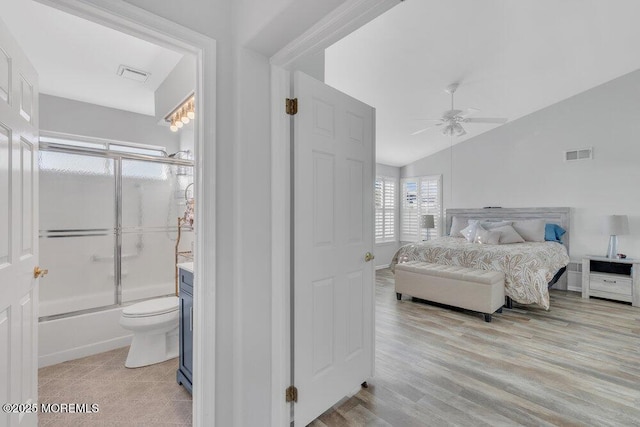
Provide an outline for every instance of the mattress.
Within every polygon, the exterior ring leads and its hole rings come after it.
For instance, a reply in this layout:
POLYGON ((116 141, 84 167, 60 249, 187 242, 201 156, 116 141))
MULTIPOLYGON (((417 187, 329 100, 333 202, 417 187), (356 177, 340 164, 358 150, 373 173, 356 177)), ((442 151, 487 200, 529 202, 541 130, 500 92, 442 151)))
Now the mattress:
POLYGON ((517 302, 525 304, 536 304, 546 309, 549 309, 549 299, 548 284, 553 278, 557 271, 570 263, 566 248, 561 243, 553 242, 529 242, 513 244, 495 245, 483 245, 476 243, 468 243, 465 238, 449 237, 442 237, 434 240, 405 245, 398 250, 394 256, 391 265, 392 271, 397 263, 409 261, 420 261, 448 265, 456 265, 476 269, 501 271, 505 273, 505 294, 517 302))

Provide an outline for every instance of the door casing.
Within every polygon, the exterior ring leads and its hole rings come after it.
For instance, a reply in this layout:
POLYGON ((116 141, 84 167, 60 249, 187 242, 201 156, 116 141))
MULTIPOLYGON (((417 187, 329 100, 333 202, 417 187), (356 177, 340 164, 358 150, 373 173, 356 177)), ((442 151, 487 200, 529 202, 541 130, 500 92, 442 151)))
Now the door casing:
POLYGON ((292 204, 291 196, 292 172, 290 167, 291 129, 289 116, 284 113, 284 100, 293 96, 291 90, 291 72, 295 70, 295 63, 303 57, 317 54, 339 40, 402 2, 404 0, 348 0, 343 4, 270 58, 271 70, 271 173, 272 189, 271 193, 272 281, 272 364, 271 380, 272 394, 271 426, 288 426, 292 420, 291 405, 285 401, 285 389, 291 385, 291 303, 291 281, 292 264, 291 260, 292 232, 291 214, 292 204))
POLYGON ((194 371, 198 374, 194 377, 193 392, 193 425, 215 425, 215 409, 207 402, 215 402, 215 335, 203 331, 216 331, 215 312, 209 308, 216 306, 216 212, 216 190, 215 186, 216 164, 216 46, 215 40, 178 24, 158 17, 123 1, 104 2, 99 6, 87 0, 34 0, 40 3, 164 47, 186 54, 194 55, 196 59, 196 86, 195 95, 198 100, 195 124, 195 171, 194 175, 197 203, 195 207, 196 228, 194 265, 196 282, 207 285, 207 292, 196 284, 194 294, 194 371), (207 217, 207 222, 198 220, 207 217), (208 262, 203 261, 206 253, 208 262))

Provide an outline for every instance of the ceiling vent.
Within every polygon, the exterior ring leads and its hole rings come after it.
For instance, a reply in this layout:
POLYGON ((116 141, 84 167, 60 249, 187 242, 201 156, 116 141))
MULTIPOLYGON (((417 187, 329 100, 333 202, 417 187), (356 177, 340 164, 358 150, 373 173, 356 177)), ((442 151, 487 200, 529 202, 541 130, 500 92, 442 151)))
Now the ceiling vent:
POLYGON ((593 156, 593 148, 582 148, 584 149, 570 150, 564 152, 564 160, 567 161, 592 160, 593 156))
POLYGON ((120 65, 117 71, 117 75, 132 80, 143 83, 146 82, 151 73, 146 71, 140 70, 124 65, 120 65))

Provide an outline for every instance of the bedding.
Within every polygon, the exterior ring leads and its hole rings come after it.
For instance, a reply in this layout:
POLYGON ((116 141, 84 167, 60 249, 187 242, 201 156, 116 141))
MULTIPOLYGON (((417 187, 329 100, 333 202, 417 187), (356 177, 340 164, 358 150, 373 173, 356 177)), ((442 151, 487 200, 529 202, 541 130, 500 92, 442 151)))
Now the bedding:
POLYGON ((545 309, 549 309, 549 302, 548 283, 552 280, 557 271, 569 264, 569 258, 566 248, 562 244, 555 242, 528 242, 506 245, 490 245, 467 242, 465 238, 453 237, 441 237, 434 240, 406 245, 400 248, 394 256, 391 265, 392 271, 397 263, 409 261, 420 261, 448 265, 457 265, 470 268, 501 271, 505 272, 505 294, 521 304, 537 304, 545 309))

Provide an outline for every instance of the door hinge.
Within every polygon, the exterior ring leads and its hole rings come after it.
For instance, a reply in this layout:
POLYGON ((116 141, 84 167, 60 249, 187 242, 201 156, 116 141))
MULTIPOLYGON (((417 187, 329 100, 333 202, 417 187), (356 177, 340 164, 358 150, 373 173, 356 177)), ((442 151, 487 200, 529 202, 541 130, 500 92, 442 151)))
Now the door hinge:
POLYGON ((298 102, 297 98, 287 98, 286 101, 286 114, 290 115, 294 115, 297 114, 298 110, 298 102))
POLYGON ((297 402, 298 398, 298 392, 296 387, 292 385, 287 388, 285 394, 286 398, 286 402, 297 402))

